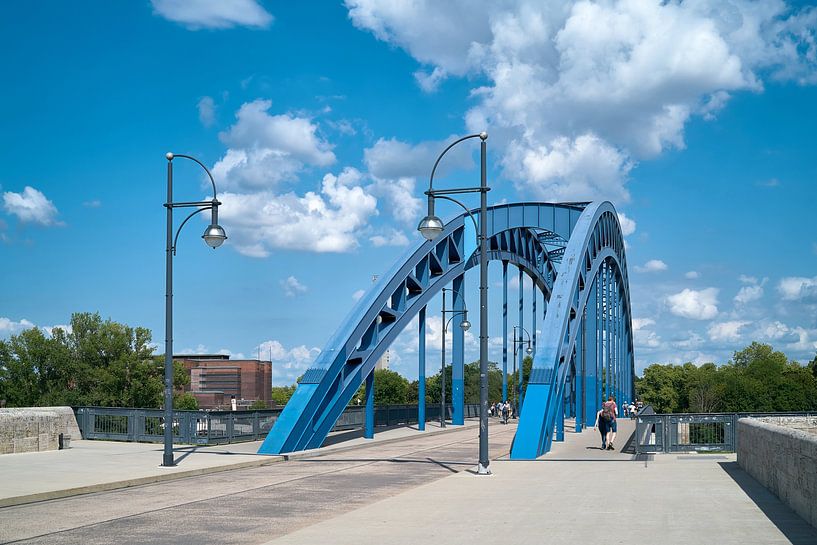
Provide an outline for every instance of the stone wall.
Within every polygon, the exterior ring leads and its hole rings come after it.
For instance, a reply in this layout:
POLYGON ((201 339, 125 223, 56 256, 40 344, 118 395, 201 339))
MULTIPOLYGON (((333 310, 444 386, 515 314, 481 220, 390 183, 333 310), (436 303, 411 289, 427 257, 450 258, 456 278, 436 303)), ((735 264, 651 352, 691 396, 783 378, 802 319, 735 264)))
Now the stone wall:
POLYGON ((804 416, 802 422, 787 422, 783 426, 775 419, 764 419, 742 418, 738 421, 737 446, 737 462, 748 473, 813 526, 817 527, 817 434, 804 431, 802 427, 809 428, 810 424, 804 416))
POLYGON ((70 436, 73 441, 81 439, 80 431, 73 411, 70 407, 35 407, 27 408, 0 409, 0 454, 54 450, 59 448, 59 437, 61 433, 70 436))

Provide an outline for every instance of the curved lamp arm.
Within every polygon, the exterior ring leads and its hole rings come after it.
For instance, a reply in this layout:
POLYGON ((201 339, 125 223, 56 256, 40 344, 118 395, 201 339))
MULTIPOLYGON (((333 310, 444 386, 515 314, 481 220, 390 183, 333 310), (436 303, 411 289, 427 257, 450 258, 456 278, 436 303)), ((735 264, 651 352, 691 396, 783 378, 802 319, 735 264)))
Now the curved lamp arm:
POLYGON ((467 317, 467 313, 468 313, 467 309, 466 309, 462 311, 446 311, 446 314, 453 313, 451 317, 448 319, 444 325, 443 330, 447 331, 451 321, 455 317, 459 315, 463 315, 467 317))
MULTIPOLYGON (((447 147, 443 151, 438 157, 433 166, 430 177, 429 184, 429 192, 433 191, 433 180, 435 172, 439 163, 443 157, 448 151, 459 143, 465 140, 473 138, 483 138, 483 133, 479 133, 477 134, 473 134, 462 137, 452 143, 447 147)), ((487 133, 484 137, 487 138, 487 133)))
POLYGON ((442 195, 435 195, 429 198, 437 198, 447 200, 455 203, 462 207, 473 222, 478 243, 480 239, 478 224, 473 214, 463 203, 458 200, 448 196, 442 195))
POLYGON ((196 163, 204 169, 208 176, 211 182, 213 189, 213 200, 217 200, 216 187, 213 176, 209 169, 200 161, 194 157, 188 155, 182 154, 168 154, 170 160, 177 157, 184 158, 188 159, 196 163))
POLYGON ((206 210, 210 210, 214 207, 210 206, 211 207, 203 207, 196 210, 189 214, 185 219, 179 226, 176 232, 173 243, 172 249, 173 255, 177 255, 176 254, 177 241, 181 230, 186 223, 195 215, 206 210))

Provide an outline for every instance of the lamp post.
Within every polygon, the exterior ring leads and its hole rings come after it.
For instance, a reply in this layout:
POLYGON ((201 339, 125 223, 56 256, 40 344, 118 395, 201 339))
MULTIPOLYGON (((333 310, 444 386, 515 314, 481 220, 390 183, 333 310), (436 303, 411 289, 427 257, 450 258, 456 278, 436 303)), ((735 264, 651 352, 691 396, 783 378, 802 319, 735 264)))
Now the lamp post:
POLYGON ((429 189, 425 193, 428 197, 428 214, 419 222, 418 229, 427 240, 433 240, 441 234, 444 227, 442 221, 434 213, 435 199, 440 198, 454 202, 463 208, 477 227, 476 221, 470 210, 457 200, 448 196, 452 194, 480 193, 480 217, 477 240, 480 254, 480 283, 479 287, 480 297, 480 412, 479 459, 477 474, 484 475, 490 474, 489 466, 488 435, 488 335, 487 300, 488 281, 487 274, 487 251, 486 247, 487 229, 485 218, 487 214, 487 193, 490 189, 487 185, 487 131, 462 137, 451 144, 438 156, 430 176, 429 189), (473 138, 480 138, 480 187, 474 187, 442 190, 433 188, 434 173, 441 159, 451 148, 464 141, 473 138))
MULTIPOLYGON (((531 339, 530 335, 527 330, 520 326, 513 326, 513 345, 514 375, 517 375, 517 353, 522 344, 527 344, 527 347, 525 351, 528 355, 532 354, 531 339), (523 338, 521 333, 525 333, 528 337, 527 341, 523 338), (520 334, 517 339, 517 330, 520 330, 520 334)), ((516 387, 514 390, 514 418, 516 418, 519 413, 518 399, 521 395, 523 368, 521 362, 520 364, 516 387)))
POLYGON ((173 309, 172 299, 173 295, 173 258, 181 229, 194 215, 207 210, 211 210, 211 220, 202 237, 207 245, 214 249, 220 246, 227 237, 224 230, 218 223, 218 207, 221 203, 217 199, 216 186, 212 175, 205 165, 195 158, 187 155, 167 153, 167 202, 163 205, 166 209, 167 220, 166 259, 165 351, 164 380, 164 446, 162 466, 170 467, 175 465, 173 453, 173 325, 172 317, 173 309), (213 188, 213 199, 209 201, 181 202, 173 202, 172 182, 173 178, 173 158, 182 158, 190 160, 202 167, 208 176, 213 188), (174 235, 173 230, 173 212, 174 208, 195 208, 179 226, 174 235))
POLYGON ((442 320, 443 324, 442 331, 441 362, 441 381, 440 424, 441 428, 446 428, 445 419, 446 421, 445 412, 446 404, 445 400, 446 388, 445 367, 446 345, 446 332, 451 321, 455 316, 462 315, 464 318, 460 325, 462 331, 468 331, 471 325, 467 318, 467 309, 462 311, 454 310, 446 310, 445 299, 445 291, 452 291, 443 287, 442 292, 442 320), (451 316, 446 322, 446 314, 451 314, 451 316))

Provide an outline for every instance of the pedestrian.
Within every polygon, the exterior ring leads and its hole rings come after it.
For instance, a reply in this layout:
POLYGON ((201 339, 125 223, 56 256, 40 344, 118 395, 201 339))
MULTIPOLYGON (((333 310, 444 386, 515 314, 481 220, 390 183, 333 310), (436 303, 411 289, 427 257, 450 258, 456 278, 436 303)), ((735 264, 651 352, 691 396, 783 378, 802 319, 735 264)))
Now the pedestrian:
POLYGON ((603 409, 600 409, 597 413, 593 428, 598 430, 601 436, 602 447, 600 448, 603 450, 607 450, 607 422, 603 414, 603 409))
POLYGON ((494 403, 492 403, 489 409, 489 414, 490 416, 494 416, 495 414, 495 410, 496 404, 494 403))
POLYGON ((602 418, 606 420, 607 426, 607 450, 615 450, 613 444, 616 436, 617 428, 616 417, 617 419, 617 406, 615 402, 615 397, 611 395, 608 399, 602 406, 602 418))
POLYGON ((511 405, 507 402, 502 405, 502 414, 503 424, 507 424, 509 416, 510 406, 511 405))

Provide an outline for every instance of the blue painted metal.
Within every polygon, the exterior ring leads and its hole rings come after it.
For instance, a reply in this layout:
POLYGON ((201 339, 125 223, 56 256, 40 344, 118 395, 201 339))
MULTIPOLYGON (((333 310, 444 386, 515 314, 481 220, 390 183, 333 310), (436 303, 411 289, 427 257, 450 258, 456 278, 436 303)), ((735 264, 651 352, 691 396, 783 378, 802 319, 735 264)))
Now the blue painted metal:
MULTIPOLYGON (((490 207, 485 218, 488 231, 488 260, 502 260, 504 274, 508 263, 520 267, 520 274, 531 278, 535 288, 544 293, 542 335, 536 340, 537 350, 511 455, 513 459, 533 459, 549 450, 557 420, 567 411, 590 422, 598 409, 602 383, 620 396, 632 392, 632 346, 629 295, 623 241, 614 208, 607 202, 569 204, 522 203, 490 207)), ((362 381, 368 381, 377 360, 409 321, 445 286, 460 281, 464 272, 477 264, 474 225, 461 214, 448 223, 440 238, 413 247, 362 299, 307 372, 259 452, 273 454, 318 447, 362 381)), ((520 281, 520 300, 523 304, 524 283, 520 281)), ((524 320, 520 304, 520 326, 524 320)))
POLYGON ((426 307, 422 307, 419 312, 418 319, 418 429, 425 432, 426 396, 426 307))
POLYGON ((464 300, 464 274, 454 279, 452 286, 453 312, 451 316, 452 328, 452 378, 452 425, 464 425, 464 332, 461 327, 464 316, 465 305, 464 300))
MULTIPOLYGON (((356 390, 371 373, 377 360, 405 327, 440 290, 478 263, 474 226, 463 214, 448 222, 442 234, 433 241, 420 241, 395 263, 361 299, 305 374, 292 397, 259 450, 263 454, 277 454, 319 447, 356 390), (375 321, 380 315, 381 323, 375 321)), ((587 203, 514 203, 489 207, 486 218, 488 259, 505 261, 522 268, 548 299, 557 277, 557 266, 551 258, 553 250, 548 244, 568 240, 587 203)))
POLYGON ((555 440, 559 442, 564 441, 564 428, 565 408, 564 397, 563 395, 559 397, 559 402, 557 406, 556 421, 556 435, 555 440))
MULTIPOLYGON (((543 335, 527 387, 526 397, 511 453, 511 459, 533 459, 549 451, 557 422, 562 416, 563 391, 568 380, 582 316, 590 297, 594 280, 600 275, 603 279, 604 291, 602 330, 605 342, 605 360, 610 363, 612 335, 611 305, 613 279, 622 295, 621 317, 627 324, 631 321, 624 243, 615 209, 609 202, 594 202, 587 206, 575 226, 563 254, 559 273, 553 288, 543 326, 543 335)), ((612 388, 614 367, 609 367, 605 383, 612 388)), ((625 364, 632 369, 632 360, 625 364)))
POLYGON ((502 403, 507 402, 508 396, 508 377, 507 373, 508 363, 508 279, 508 262, 503 260, 502 263, 503 287, 503 304, 502 308, 503 324, 503 338, 502 361, 502 403))
POLYGON ((364 438, 369 439, 373 439, 374 433, 374 379, 375 381, 374 373, 370 373, 367 377, 365 383, 365 415, 364 438))
MULTIPOLYGON (((517 383, 517 393, 518 405, 515 410, 516 414, 521 414, 521 408, 524 402, 523 395, 523 377, 524 379, 523 366, 525 352, 520 344, 518 352, 517 371, 518 369, 517 383)), ((518 326, 520 330, 520 339, 522 336, 522 331, 524 331, 524 271, 520 268, 518 274, 518 326)))

